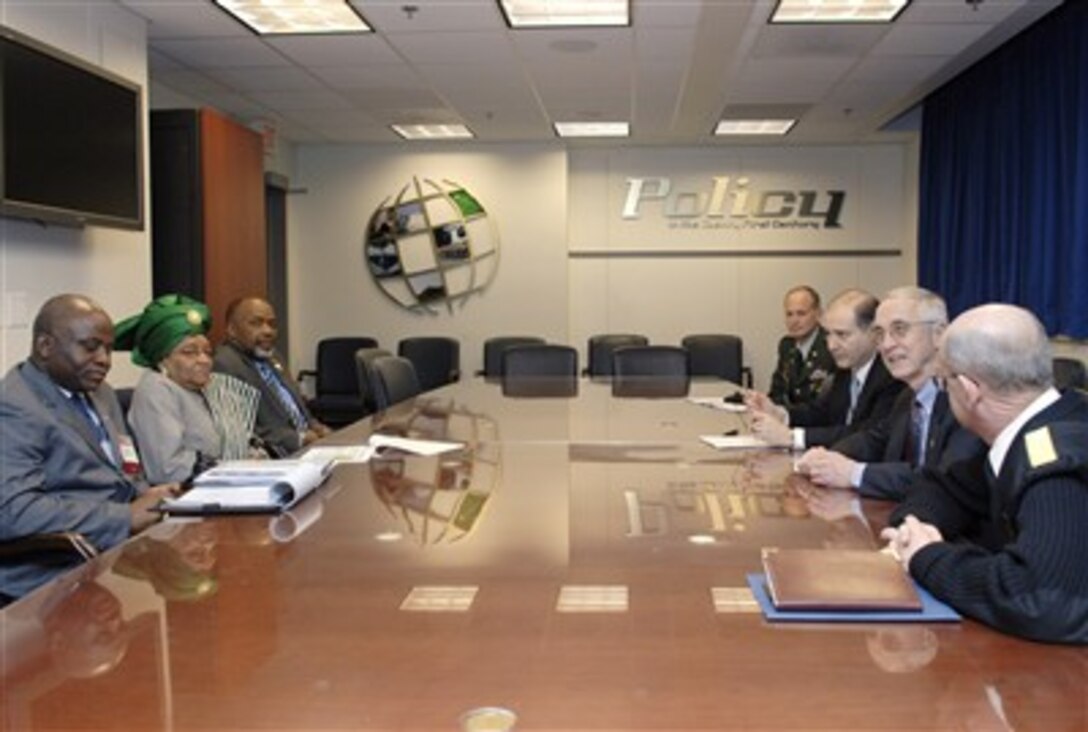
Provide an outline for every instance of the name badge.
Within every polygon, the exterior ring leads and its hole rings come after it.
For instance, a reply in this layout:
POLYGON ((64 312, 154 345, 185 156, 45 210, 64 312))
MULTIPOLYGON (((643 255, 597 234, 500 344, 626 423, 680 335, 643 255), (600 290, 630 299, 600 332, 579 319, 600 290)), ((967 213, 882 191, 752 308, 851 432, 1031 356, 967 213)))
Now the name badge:
POLYGON ((125 435, 121 435, 118 439, 118 445, 120 452, 122 464, 122 470, 124 474, 131 477, 139 475, 141 471, 141 465, 139 456, 134 444, 129 436, 125 435))

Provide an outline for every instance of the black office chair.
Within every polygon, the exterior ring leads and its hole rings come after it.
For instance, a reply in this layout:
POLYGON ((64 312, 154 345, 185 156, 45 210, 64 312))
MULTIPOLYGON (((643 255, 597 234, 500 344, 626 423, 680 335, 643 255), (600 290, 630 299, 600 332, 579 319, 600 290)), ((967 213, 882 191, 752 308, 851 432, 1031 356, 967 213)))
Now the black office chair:
POLYGON ((616 349, 613 353, 612 395, 619 397, 679 397, 688 395, 690 383, 688 352, 684 348, 673 346, 629 346, 616 349))
POLYGON ((526 345, 538 345, 546 343, 543 338, 529 336, 505 336, 488 338, 484 343, 483 352, 483 369, 476 374, 489 378, 498 378, 502 376, 502 362, 503 352, 510 347, 526 345))
POLYGON ((588 362, 586 372, 590 377, 606 377, 613 375, 613 367, 612 354, 617 348, 629 346, 647 346, 649 342, 645 336, 632 334, 601 334, 593 336, 589 339, 587 348, 588 356, 588 362))
POLYGON ((377 411, 372 363, 376 358, 393 356, 391 352, 385 349, 375 347, 358 349, 355 354, 355 361, 358 392, 363 404, 364 414, 371 414, 377 411))
POLYGON ((536 344, 509 347, 502 353, 502 388, 504 396, 519 397, 563 397, 576 396, 578 392, 578 351, 572 347, 552 344, 536 344))
POLYGON ((376 347, 379 343, 371 337, 335 337, 320 340, 317 346, 316 370, 300 370, 299 380, 309 377, 315 378, 315 397, 309 401, 310 410, 317 419, 332 427, 344 426, 364 416, 364 406, 358 390, 354 353, 361 348, 376 347))
POLYGON ((696 334, 684 336, 680 345, 689 351, 690 374, 694 377, 715 377, 752 388, 752 371, 743 365, 743 350, 742 339, 736 335, 716 334, 696 334))
POLYGON ((394 356, 383 356, 374 359, 371 363, 375 401, 378 410, 383 411, 398 403, 422 393, 421 386, 412 362, 405 358, 394 356))
POLYGON ((1088 372, 1083 362, 1076 358, 1064 357, 1056 357, 1052 360, 1054 385, 1061 390, 1073 388, 1082 390, 1088 388, 1088 372))
POLYGON ((429 391, 459 380, 460 376, 459 343, 456 339, 445 337, 409 337, 401 340, 398 345, 398 355, 411 361, 415 369, 422 391, 429 391))

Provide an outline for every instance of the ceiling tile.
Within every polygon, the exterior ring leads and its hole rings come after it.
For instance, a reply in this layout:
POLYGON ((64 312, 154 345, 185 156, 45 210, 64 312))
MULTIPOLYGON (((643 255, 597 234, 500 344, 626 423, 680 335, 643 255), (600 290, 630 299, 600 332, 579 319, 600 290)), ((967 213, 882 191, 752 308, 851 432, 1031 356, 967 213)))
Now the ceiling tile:
POLYGON ((464 32, 402 34, 391 38, 390 42, 407 61, 413 64, 434 64, 439 63, 462 64, 479 64, 484 63, 507 64, 515 62, 515 58, 506 32, 464 32))
POLYGON ((255 37, 248 38, 165 40, 156 42, 155 47, 163 53, 194 68, 219 68, 261 66, 273 67, 289 65, 289 61, 255 37))
POLYGON ((354 35, 304 36, 276 37, 264 39, 270 46, 297 63, 305 65, 322 66, 336 66, 398 63, 402 62, 383 37, 376 34, 360 34, 354 35))
POLYGON ((416 89, 423 88, 424 83, 417 72, 405 64, 391 65, 381 65, 322 67, 310 67, 311 72, 329 86, 338 90, 362 90, 378 88, 395 88, 416 89))
POLYGON ((230 15, 216 7, 212 2, 201 0, 120 0, 121 4, 148 20, 148 37, 152 39, 215 37, 253 37, 253 33, 230 15))
POLYGON ((382 33, 391 35, 416 32, 481 31, 503 31, 506 27, 496 0, 431 0, 427 2, 416 0, 410 3, 398 2, 358 2, 354 3, 375 28, 382 33), (403 8, 407 4, 419 9, 413 13, 406 13, 403 8))
POLYGON ((994 25, 1003 21, 1029 2, 1036 4, 1060 4, 1061 0, 981 0, 975 4, 959 0, 913 0, 896 22, 897 26, 901 25, 945 23, 949 24, 960 23, 985 24, 994 25))
POLYGON ((890 30, 886 24, 841 26, 768 24, 761 28, 752 49, 752 56, 756 58, 812 57, 857 57, 866 53, 890 30))
POLYGON ((342 96, 331 91, 322 89, 312 89, 303 91, 256 91, 246 95, 259 103, 276 110, 292 110, 309 109, 322 110, 326 109, 333 110, 350 108, 351 104, 342 96))
POLYGON ((810 58, 800 62, 783 59, 751 59, 739 72, 735 83, 728 96, 731 103, 797 103, 818 101, 840 80, 854 62, 852 59, 830 58, 810 58))
POLYGON ((959 24, 942 26, 926 25, 906 25, 893 28, 873 49, 875 55, 918 56, 953 55, 967 48, 991 30, 989 25, 959 24))
POLYGON ((267 68, 255 67, 248 68, 208 69, 206 75, 244 93, 254 91, 295 91, 311 89, 315 86, 314 76, 297 67, 276 68, 267 68))

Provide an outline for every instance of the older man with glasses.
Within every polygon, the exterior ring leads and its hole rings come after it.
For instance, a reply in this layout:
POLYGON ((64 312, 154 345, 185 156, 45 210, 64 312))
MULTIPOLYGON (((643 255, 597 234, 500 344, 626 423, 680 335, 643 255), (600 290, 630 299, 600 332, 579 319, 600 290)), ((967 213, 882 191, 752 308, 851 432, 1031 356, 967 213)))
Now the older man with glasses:
POLYGON ((815 483, 827 487, 857 490, 863 496, 895 500, 904 499, 917 472, 923 468, 944 469, 955 462, 978 454, 984 447, 982 441, 958 425, 950 409, 947 397, 935 379, 939 339, 947 325, 947 309, 942 297, 922 288, 902 287, 887 292, 877 309, 873 330, 883 362, 894 377, 909 387, 901 392, 890 412, 867 428, 848 436, 828 449, 816 448, 808 451, 799 462, 799 469, 815 483))
POLYGON ((971 309, 954 320, 941 338, 937 372, 945 381, 950 405, 958 421, 987 444, 989 449, 944 471, 927 472, 892 515, 883 535, 915 580, 965 615, 1005 632, 1039 641, 1088 644, 1088 401, 1080 392, 1059 393, 1053 386, 1051 348, 1043 327, 1030 312, 1011 305, 993 304, 971 309))

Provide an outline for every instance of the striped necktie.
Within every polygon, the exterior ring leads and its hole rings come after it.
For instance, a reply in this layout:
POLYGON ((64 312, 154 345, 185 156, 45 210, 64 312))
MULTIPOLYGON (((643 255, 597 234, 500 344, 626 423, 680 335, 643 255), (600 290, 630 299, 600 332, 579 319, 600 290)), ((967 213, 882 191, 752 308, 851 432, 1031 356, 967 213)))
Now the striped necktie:
POLYGON ((300 432, 309 429, 308 420, 294 396, 287 387, 279 373, 271 363, 264 359, 255 359, 254 363, 263 380, 271 389, 287 412, 294 427, 300 432))
POLYGON ((113 465, 118 465, 117 457, 113 448, 113 444, 108 432, 93 405, 86 394, 81 392, 73 392, 70 398, 79 413, 91 428, 101 449, 113 465))

